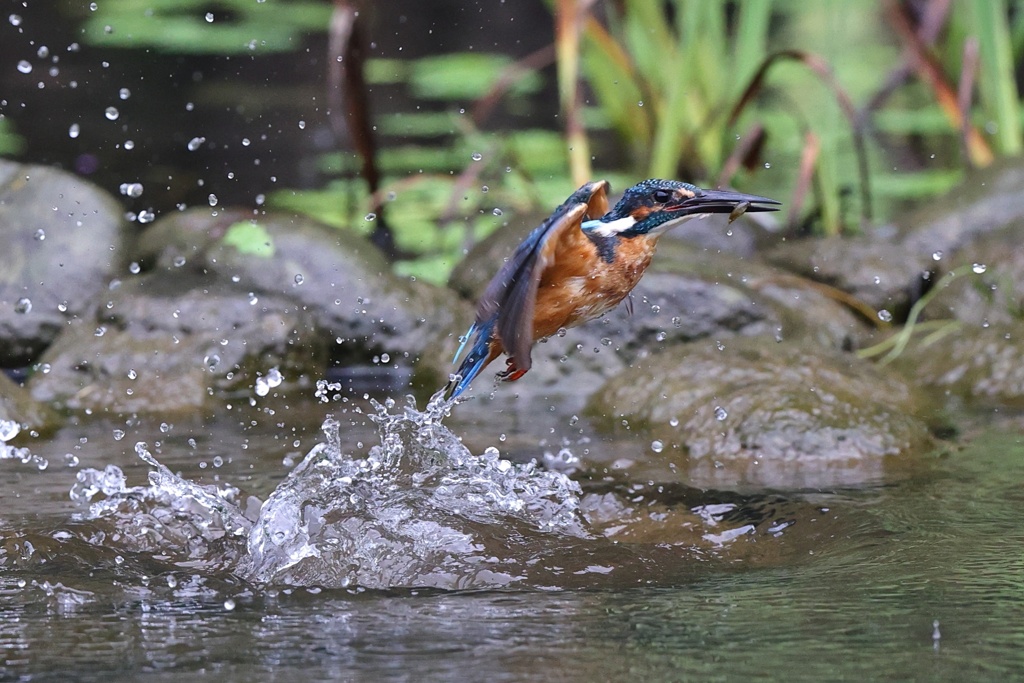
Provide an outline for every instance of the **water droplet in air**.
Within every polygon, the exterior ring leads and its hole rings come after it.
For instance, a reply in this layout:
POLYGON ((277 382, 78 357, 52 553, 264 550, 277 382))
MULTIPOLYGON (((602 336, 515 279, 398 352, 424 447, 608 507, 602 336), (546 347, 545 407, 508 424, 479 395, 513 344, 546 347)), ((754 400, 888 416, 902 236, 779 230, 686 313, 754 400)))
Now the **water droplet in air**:
POLYGON ((720 421, 724 421, 728 416, 728 414, 726 410, 720 406, 716 406, 714 409, 714 413, 716 420, 720 421))
POLYGON ((660 453, 664 450, 664 445, 662 441, 658 440, 654 440, 651 444, 651 449, 656 453, 660 453))
POLYGON ((294 277, 294 281, 296 285, 300 285, 304 283, 304 278, 302 274, 296 274, 294 277))
POLYGON ((18 422, 10 420, 0 420, 0 442, 7 442, 14 438, 19 433, 21 428, 18 422))
POLYGON ((941 260, 943 256, 943 252, 941 250, 937 250, 932 253, 932 259, 935 261, 939 261, 941 260))
POLYGON ((186 148, 190 151, 197 151, 206 140, 206 138, 201 136, 193 137, 188 143, 186 148))
POLYGON ((138 198, 144 193, 144 186, 140 183, 122 183, 120 186, 120 193, 131 198, 138 198))
POLYGON ((113 121, 117 120, 119 116, 119 112, 116 107, 110 106, 105 109, 105 116, 108 120, 113 121))
POLYGON ((987 265, 979 263, 973 263, 972 268, 973 272, 977 274, 983 274, 987 269, 987 265))
POLYGON ((474 152, 471 157, 473 161, 481 161, 483 157, 482 153, 474 152))
POLYGON ((72 123, 69 128, 68 134, 71 139, 75 139, 79 137, 80 133, 80 125, 77 123, 72 123))
POLYGON ((228 611, 233 611, 236 606, 235 600, 229 598, 224 601, 224 608, 228 611))
POLYGON ((212 12, 207 12, 205 15, 205 20, 209 23, 213 23, 214 19, 214 16, 212 12))
POLYGON ((208 202, 211 207, 217 206, 219 200, 218 199, 216 195, 212 193, 208 195, 208 202))
POLYGON ((22 16, 15 14, 10 14, 9 17, 9 21, 12 26, 19 26, 22 22, 22 16))
POLYGON ((368 213, 364 216, 364 220, 368 222, 374 221, 377 217, 375 213, 371 212, 369 213, 368 213))
POLYGON ((40 241, 45 240, 46 236, 44 229, 40 228, 34 232, 33 236, 35 240, 40 241))
POLYGON ((884 322, 891 322, 893 318, 892 313, 885 309, 878 310, 878 318, 884 322))
POLYGON ((26 60, 20 60, 17 65, 18 71, 24 74, 30 73, 33 69, 32 64, 26 60))
POLYGON ((502 209, 498 208, 494 208, 492 212, 493 216, 499 216, 503 215, 502 209))
POLYGON ((13 310, 17 313, 24 314, 31 312, 32 308, 32 303, 30 299, 25 297, 21 297, 23 298, 18 299, 13 310))

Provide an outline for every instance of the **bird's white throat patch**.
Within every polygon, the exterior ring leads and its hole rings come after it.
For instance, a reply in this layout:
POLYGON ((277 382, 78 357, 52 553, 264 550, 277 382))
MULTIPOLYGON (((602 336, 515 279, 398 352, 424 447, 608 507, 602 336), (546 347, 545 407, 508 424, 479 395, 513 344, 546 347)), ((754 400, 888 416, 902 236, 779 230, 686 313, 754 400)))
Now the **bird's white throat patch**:
MULTIPOLYGON (((584 222, 581 229, 606 237, 618 235, 633 228, 637 222, 633 217, 627 216, 608 222, 603 222, 599 220, 595 220, 584 222)), ((682 223, 694 218, 703 218, 711 214, 687 214, 669 220, 647 232, 648 236, 657 236, 682 223)))
POLYGON ((635 226, 636 220, 631 216, 628 215, 610 222, 605 222, 598 220, 587 221, 581 226, 583 230, 591 231, 596 234, 606 237, 617 235, 635 226))

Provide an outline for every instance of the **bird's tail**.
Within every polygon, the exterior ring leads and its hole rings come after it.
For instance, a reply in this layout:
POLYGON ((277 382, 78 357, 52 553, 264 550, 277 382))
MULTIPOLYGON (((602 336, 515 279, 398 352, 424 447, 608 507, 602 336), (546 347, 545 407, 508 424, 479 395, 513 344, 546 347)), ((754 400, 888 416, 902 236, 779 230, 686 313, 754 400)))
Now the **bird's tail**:
POLYGON ((471 343, 468 355, 463 360, 456 373, 458 378, 449 383, 446 392, 449 398, 457 397, 466 390, 475 377, 480 373, 490 360, 490 342, 496 321, 494 319, 481 323, 475 323, 468 331, 454 358, 453 363, 457 361, 467 344, 471 343))

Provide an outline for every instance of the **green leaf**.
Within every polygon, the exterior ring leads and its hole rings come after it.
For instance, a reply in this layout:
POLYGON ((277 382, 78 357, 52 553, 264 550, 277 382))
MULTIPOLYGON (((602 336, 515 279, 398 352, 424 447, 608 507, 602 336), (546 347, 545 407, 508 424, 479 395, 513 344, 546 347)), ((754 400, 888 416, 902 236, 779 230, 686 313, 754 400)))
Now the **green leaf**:
MULTIPOLYGON (((511 64, 512 60, 502 55, 473 53, 458 53, 440 56, 420 58, 411 64, 410 86, 415 97, 445 100, 474 100, 482 96, 490 89, 505 67, 511 64)), ((540 75, 531 73, 513 83, 509 91, 512 96, 521 96, 538 91, 542 85, 540 75)))
POLYGON ((233 247, 240 253, 263 258, 271 258, 275 252, 272 238, 265 228, 257 223, 249 221, 242 221, 233 224, 228 228, 221 241, 223 245, 233 247))

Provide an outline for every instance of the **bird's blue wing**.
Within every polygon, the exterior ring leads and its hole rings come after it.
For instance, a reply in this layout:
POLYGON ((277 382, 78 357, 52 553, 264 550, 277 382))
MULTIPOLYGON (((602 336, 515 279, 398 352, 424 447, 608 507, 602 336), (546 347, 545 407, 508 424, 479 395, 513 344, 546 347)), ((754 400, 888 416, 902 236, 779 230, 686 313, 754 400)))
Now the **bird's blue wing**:
POLYGON ((528 370, 531 365, 530 349, 533 343, 533 326, 534 306, 542 273, 550 264, 559 236, 567 230, 578 229, 584 218, 598 218, 607 211, 608 182, 596 181, 587 184, 578 189, 539 226, 532 231, 490 282, 479 302, 476 320, 477 327, 493 322, 506 352, 510 355, 519 370, 528 370))

